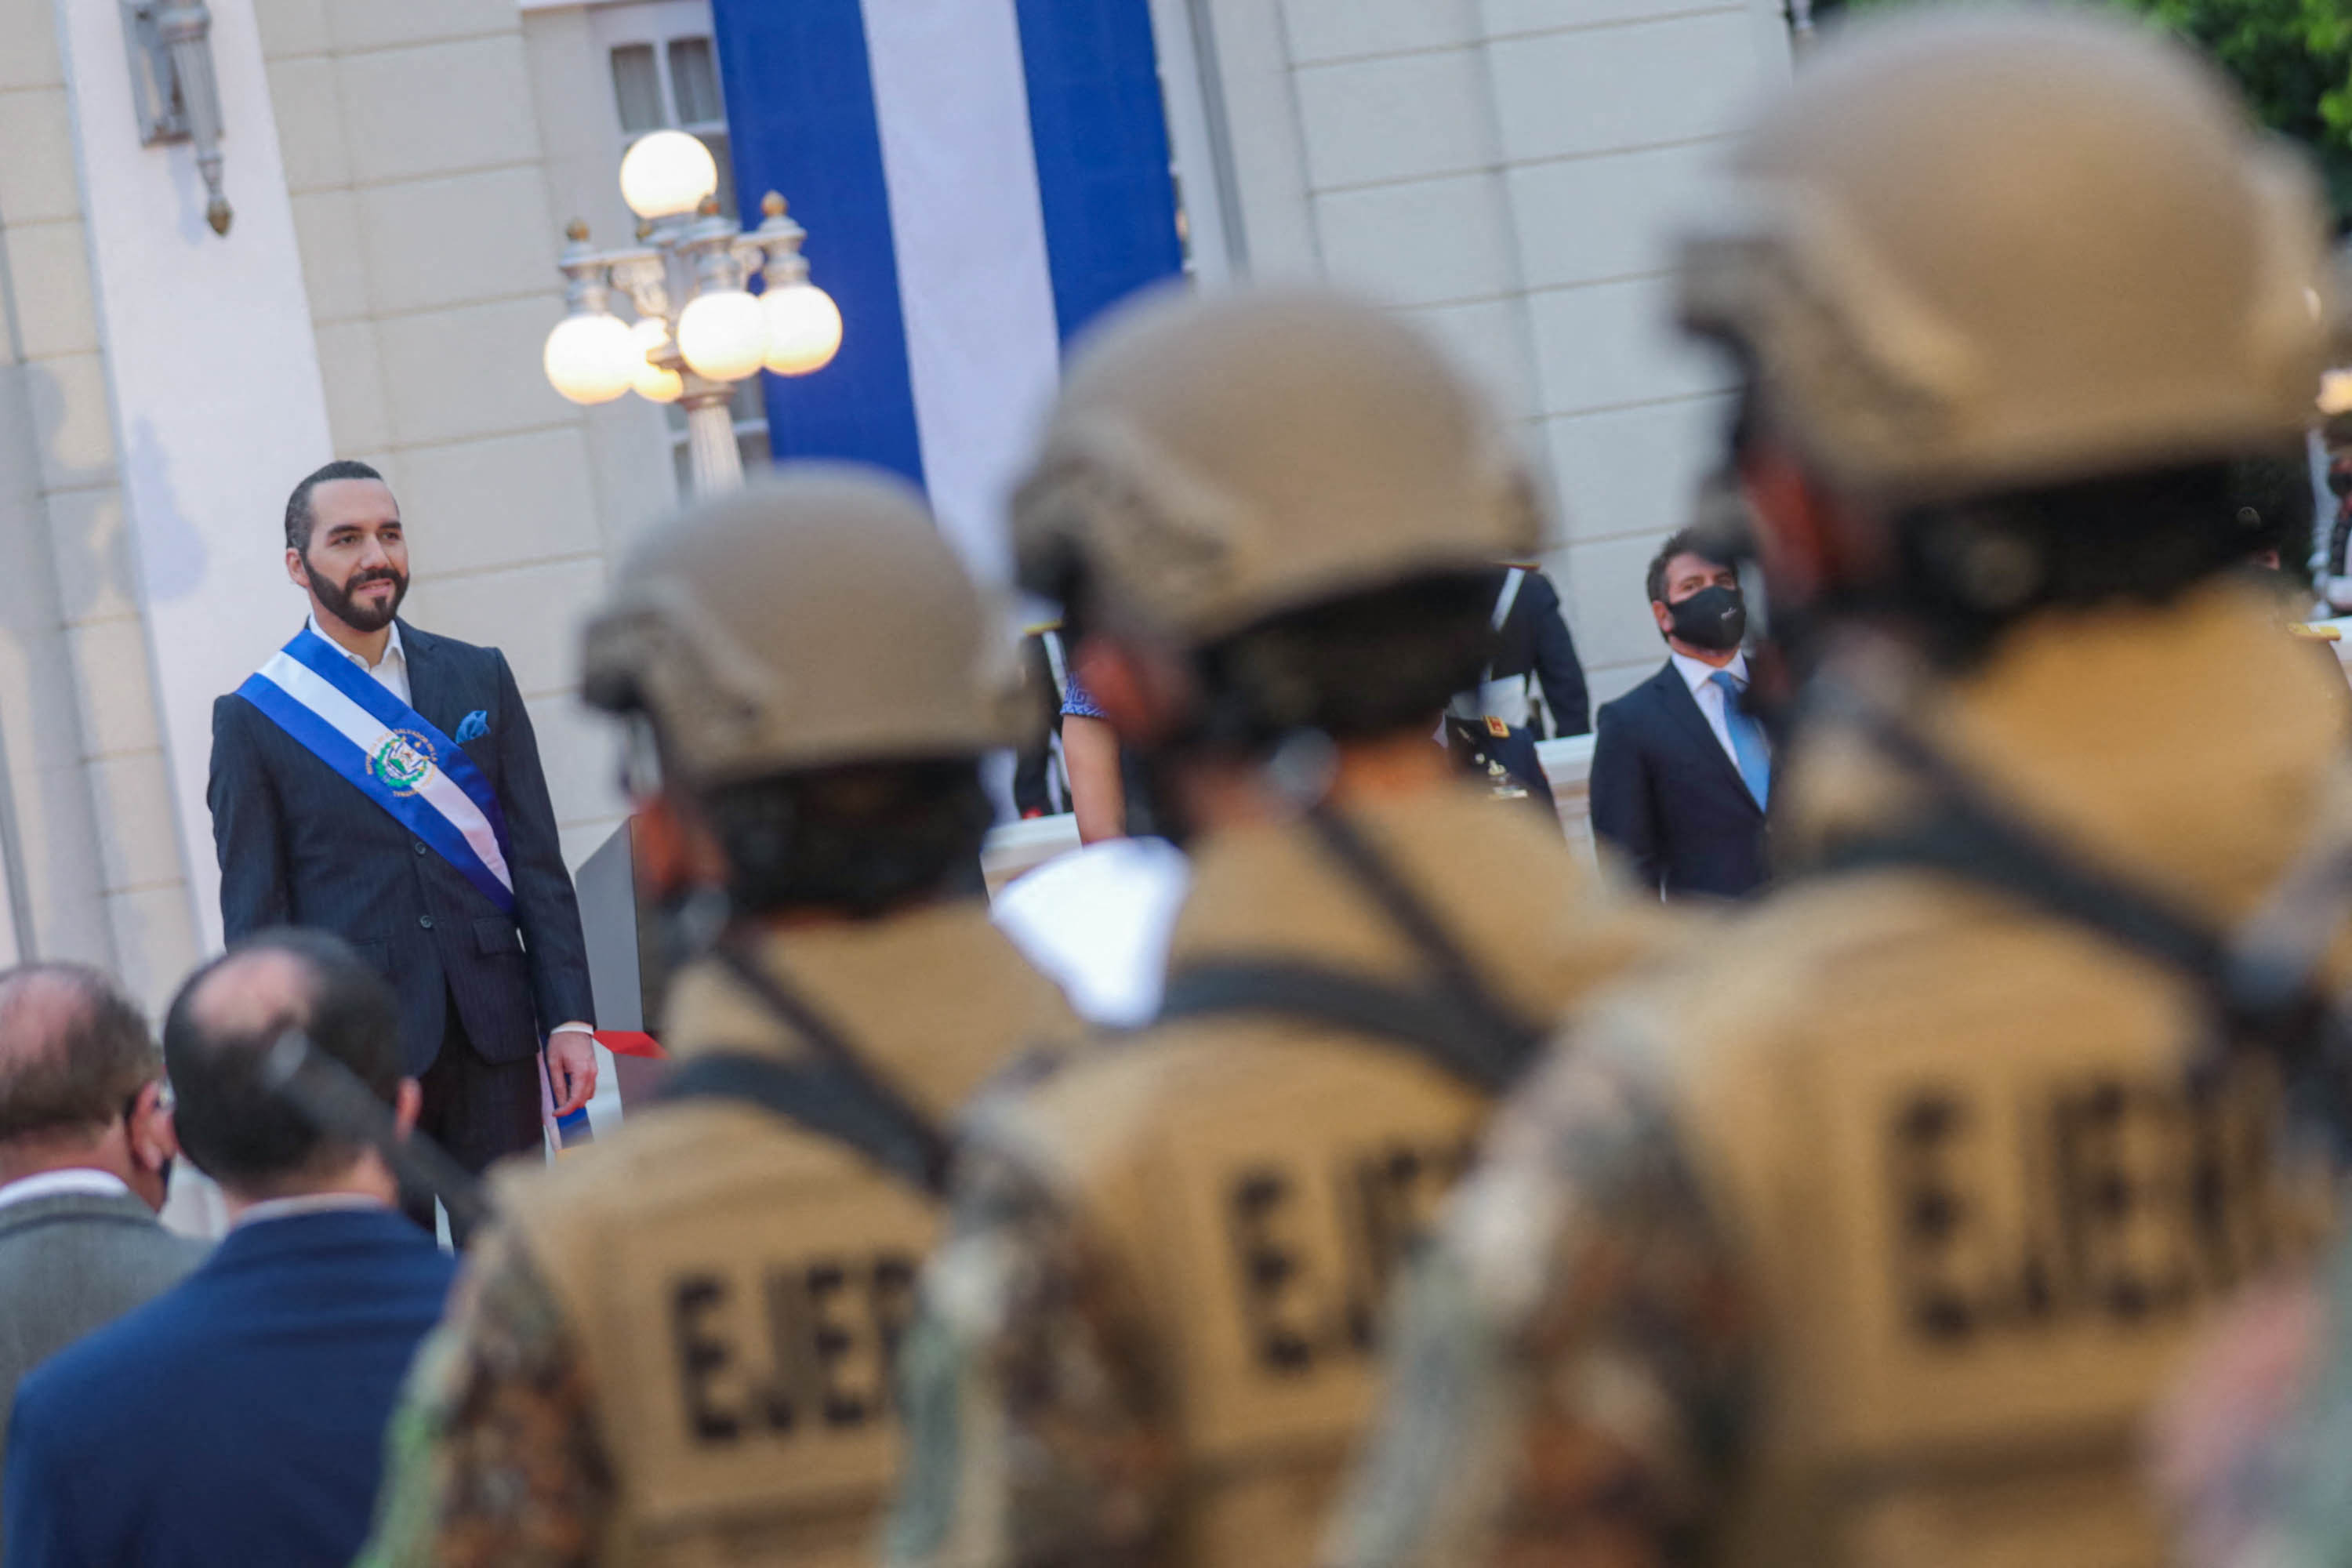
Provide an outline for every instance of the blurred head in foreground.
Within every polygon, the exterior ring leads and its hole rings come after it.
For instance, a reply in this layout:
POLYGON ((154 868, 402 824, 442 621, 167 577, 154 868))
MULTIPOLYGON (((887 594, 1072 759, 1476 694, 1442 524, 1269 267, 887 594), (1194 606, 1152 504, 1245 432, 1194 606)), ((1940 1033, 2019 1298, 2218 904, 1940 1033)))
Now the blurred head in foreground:
POLYGON ((1939 660, 1967 663, 2037 610, 2126 601, 2159 603, 2243 561, 2248 550, 2231 498, 2231 461, 2291 445, 2311 419, 2333 306, 2317 184, 2296 154, 2262 136, 2210 66, 2148 29, 2089 13, 1963 8, 1863 25, 1820 57, 1741 145, 1720 225, 1685 244, 1678 274, 1685 324, 1730 349, 1748 378, 1735 440, 1780 634, 1857 614, 1908 629, 1939 660))
POLYGON ((1319 291, 1265 289, 1202 300, 1163 291, 1129 306, 1092 331, 1075 353, 1045 437, 1014 502, 1014 542, 1024 586, 1063 604, 1076 672, 1096 703, 1151 765, 1161 813, 1195 825, 1258 809, 1256 774, 1290 737, 1313 733, 1336 749, 1342 782, 1373 755, 1416 759, 1450 695, 1475 682, 1488 653, 1494 562, 1532 552, 1542 534, 1532 487, 1485 402, 1419 333, 1370 307, 1319 291))
POLYGON ((698 505, 651 534, 633 553, 584 637, 586 700, 633 724, 630 792, 637 805, 636 862, 649 893, 674 903, 698 891, 721 890, 738 918, 870 917, 977 886, 978 854, 993 813, 977 773, 981 753, 1016 742, 1021 726, 1017 668, 980 594, 910 485, 877 468, 803 463, 742 491, 698 505))

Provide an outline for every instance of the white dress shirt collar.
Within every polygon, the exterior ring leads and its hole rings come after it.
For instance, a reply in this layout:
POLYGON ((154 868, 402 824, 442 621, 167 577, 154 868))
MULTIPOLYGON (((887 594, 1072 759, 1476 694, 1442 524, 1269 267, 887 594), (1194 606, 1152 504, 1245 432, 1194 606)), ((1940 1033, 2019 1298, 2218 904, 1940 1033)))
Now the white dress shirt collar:
POLYGON ((71 1168, 39 1173, 0 1186, 0 1209, 19 1203, 68 1194, 78 1194, 108 1197, 133 1195, 128 1186, 112 1173, 93 1168, 71 1168))
MULTIPOLYGON (((1718 668, 1680 652, 1670 650, 1671 661, 1695 696, 1712 685, 1712 679, 1718 671, 1718 668)), ((1728 665, 1720 667, 1720 672, 1731 675, 1737 683, 1744 688, 1748 679, 1748 667, 1746 654, 1744 648, 1737 652, 1728 665)))
POLYGON ((338 651, 406 703, 411 700, 405 654, 399 625, 396 620, 389 626, 389 637, 382 658, 371 667, 363 658, 328 637, 313 615, 309 619, 309 626, 338 651))
POLYGON ((324 1213, 385 1210, 390 1206, 379 1199, 362 1194, 346 1193, 328 1193, 293 1196, 257 1203, 244 1209, 233 1223, 232 1228, 240 1228, 258 1223, 324 1213))

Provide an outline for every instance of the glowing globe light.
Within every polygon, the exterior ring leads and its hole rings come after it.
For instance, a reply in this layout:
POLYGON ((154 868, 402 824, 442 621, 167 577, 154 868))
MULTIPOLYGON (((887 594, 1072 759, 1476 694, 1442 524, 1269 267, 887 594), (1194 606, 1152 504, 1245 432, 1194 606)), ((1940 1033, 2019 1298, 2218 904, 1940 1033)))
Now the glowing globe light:
POLYGON ((704 378, 721 382, 742 380, 761 368, 767 351, 767 321, 758 300, 740 289, 727 289, 703 294, 692 300, 679 316, 677 331, 677 347, 688 366, 704 378))
POLYGON ((549 381, 562 396, 575 404, 593 405, 611 401, 630 390, 635 378, 635 364, 643 364, 643 353, 626 325, 609 313, 574 314, 559 322, 550 334, 543 348, 542 365, 549 381))
POLYGON ((699 139, 682 132, 663 129, 639 139, 628 151, 620 166, 620 184, 625 202, 639 217, 650 220, 689 213, 718 189, 718 171, 710 152, 699 139))
POLYGON ((683 379, 677 372, 654 363, 649 356, 660 351, 667 343, 667 329, 662 321, 651 318, 638 321, 631 329, 633 342, 639 354, 632 388, 643 398, 661 405, 676 402, 683 394, 683 379))
POLYGON ((2352 369, 2332 369, 2323 375, 2318 401, 2319 411, 2326 416, 2334 417, 2352 411, 2352 369))
POLYGON ((767 329, 766 369, 782 375, 803 375, 821 369, 835 358, 843 339, 843 316, 832 298, 821 289, 804 281, 770 289, 760 298, 767 329))

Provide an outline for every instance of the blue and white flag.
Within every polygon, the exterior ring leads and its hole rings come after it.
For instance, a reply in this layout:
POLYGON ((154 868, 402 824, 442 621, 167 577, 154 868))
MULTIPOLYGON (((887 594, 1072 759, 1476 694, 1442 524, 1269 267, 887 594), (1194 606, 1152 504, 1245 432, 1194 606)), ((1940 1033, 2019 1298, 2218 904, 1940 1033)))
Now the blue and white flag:
POLYGON ((712 0, 731 147, 745 206, 775 188, 807 230, 812 279, 834 294, 845 318, 842 350, 831 366, 804 379, 766 378, 772 447, 777 457, 856 458, 895 469, 925 487, 943 530, 975 570, 1001 582, 1009 563, 1002 521, 1006 494, 1057 384, 1062 344, 1109 303, 1182 269, 1182 252, 1149 0, 712 0))
POLYGON ((509 917, 516 909, 503 811, 489 783, 459 746, 308 626, 238 688, 238 694, 445 858, 509 917))

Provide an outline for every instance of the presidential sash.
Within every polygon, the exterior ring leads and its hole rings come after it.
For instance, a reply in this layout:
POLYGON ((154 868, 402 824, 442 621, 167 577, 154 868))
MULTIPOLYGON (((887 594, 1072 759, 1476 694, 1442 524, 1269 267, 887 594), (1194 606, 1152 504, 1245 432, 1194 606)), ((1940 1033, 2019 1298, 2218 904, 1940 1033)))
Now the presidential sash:
POLYGON ((515 907, 503 811, 488 782, 458 745, 308 626, 242 685, 236 693, 441 856, 509 917, 515 907))

